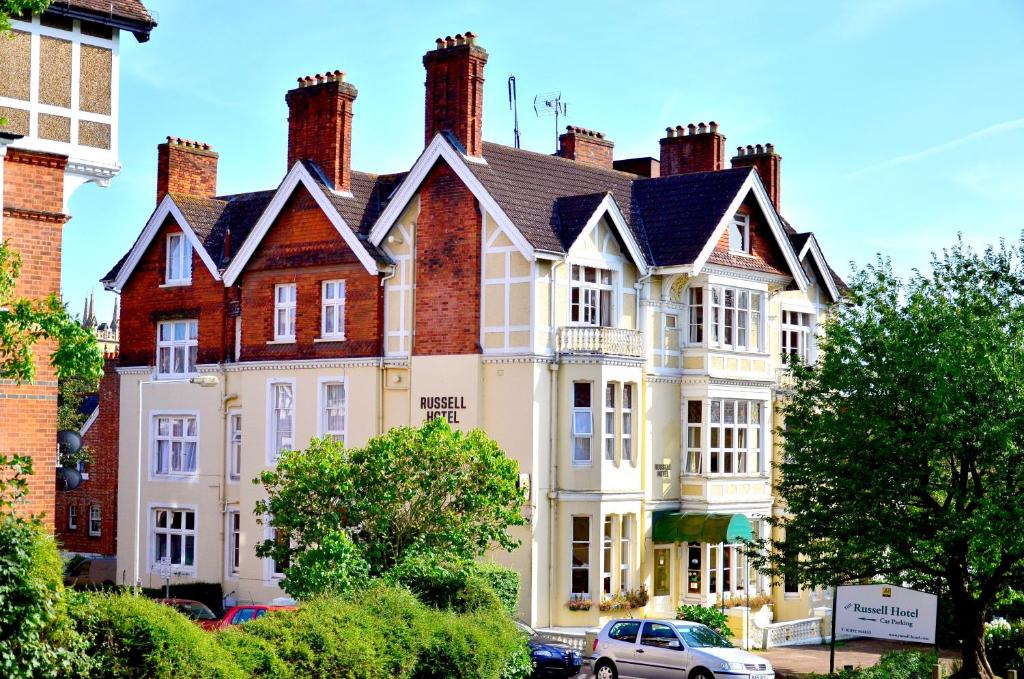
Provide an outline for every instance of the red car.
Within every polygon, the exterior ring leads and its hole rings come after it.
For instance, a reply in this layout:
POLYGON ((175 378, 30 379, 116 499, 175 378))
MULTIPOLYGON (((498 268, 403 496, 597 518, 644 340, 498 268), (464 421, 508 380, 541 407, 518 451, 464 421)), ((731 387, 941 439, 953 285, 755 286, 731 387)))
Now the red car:
POLYGON ((201 625, 205 623, 214 622, 218 620, 216 616, 208 606, 196 600, 175 598, 160 598, 157 602, 170 606, 192 619, 201 625))
POLYGON ((242 624, 251 620, 265 616, 268 612, 296 610, 297 606, 285 606, 254 604, 232 606, 228 609, 222 618, 213 620, 198 620, 197 622, 205 629, 211 630, 224 629, 234 625, 242 624))

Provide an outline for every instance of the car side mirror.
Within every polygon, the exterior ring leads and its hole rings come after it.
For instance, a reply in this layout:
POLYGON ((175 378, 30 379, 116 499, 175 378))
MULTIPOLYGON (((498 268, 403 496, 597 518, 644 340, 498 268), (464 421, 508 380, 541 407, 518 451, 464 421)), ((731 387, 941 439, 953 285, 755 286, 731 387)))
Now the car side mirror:
POLYGON ((676 640, 670 640, 667 645, 667 649, 668 648, 675 650, 684 650, 684 648, 680 641, 676 640))

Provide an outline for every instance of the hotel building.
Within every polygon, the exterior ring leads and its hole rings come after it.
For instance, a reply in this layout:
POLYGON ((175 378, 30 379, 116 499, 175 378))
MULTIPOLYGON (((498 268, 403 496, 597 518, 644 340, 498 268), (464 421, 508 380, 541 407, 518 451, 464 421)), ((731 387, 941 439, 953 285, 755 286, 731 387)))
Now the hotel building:
POLYGON ((137 561, 143 585, 158 584, 157 561, 167 557, 182 580, 219 581, 237 599, 265 601, 279 595, 280 566, 254 556, 253 545, 269 535, 253 515, 261 490, 250 481, 284 451, 325 435, 356 447, 390 428, 441 415, 459 429, 481 428, 518 461, 527 500, 519 550, 491 555, 522 573, 520 615, 536 626, 589 626, 614 613, 600 611, 600 600, 646 586, 649 614, 667 613, 683 602, 721 603, 724 598, 774 592, 778 617, 808 617, 813 599, 748 572, 735 541, 769 532, 764 519, 777 509, 771 486, 777 389, 783 351, 813 359, 817 322, 842 292, 813 235, 796 231, 779 215, 780 157, 771 145, 741 147, 727 166, 724 137, 715 122, 667 129, 657 158, 613 159, 613 144, 601 133, 570 126, 554 157, 482 141, 482 94, 487 52, 470 33, 439 41, 426 55, 425 145, 411 169, 397 174, 368 174, 349 167, 355 88, 338 71, 301 79, 288 94, 287 172, 276 189, 232 195, 216 195, 217 154, 206 144, 171 137, 158 148, 157 206, 134 245, 106 277, 106 286, 122 294, 118 566, 130 582, 137 561), (208 374, 219 378, 212 389, 188 381, 208 374))

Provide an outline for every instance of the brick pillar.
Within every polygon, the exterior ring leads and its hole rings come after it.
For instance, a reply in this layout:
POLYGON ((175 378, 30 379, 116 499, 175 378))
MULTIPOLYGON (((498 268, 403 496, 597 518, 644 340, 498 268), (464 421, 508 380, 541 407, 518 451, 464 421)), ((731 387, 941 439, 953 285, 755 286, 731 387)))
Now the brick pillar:
POLYGON ((566 126, 566 132, 559 136, 559 156, 576 161, 581 164, 608 169, 613 169, 613 142, 606 139, 603 133, 576 126, 566 126))
POLYGON ((660 164, 660 175, 665 176, 688 173, 714 171, 725 169, 724 159, 725 137, 718 133, 718 126, 715 121, 708 123, 690 124, 686 127, 666 128, 666 137, 660 140, 661 153, 660 164))
POLYGON ((476 45, 476 36, 468 31, 464 36, 460 33, 454 37, 438 38, 435 49, 426 53, 422 59, 426 70, 425 125, 425 145, 429 143, 438 132, 449 132, 455 136, 470 156, 482 157, 482 115, 484 68, 488 58, 486 50, 476 45))
POLYGON ((316 163, 336 189, 348 191, 351 187, 351 131, 353 115, 353 105, 358 90, 349 83, 344 82, 344 73, 336 70, 325 75, 308 76, 298 79, 299 87, 289 91, 286 96, 289 111, 288 170, 299 160, 310 160, 316 163))
POLYGON ((755 167, 777 211, 780 209, 780 169, 781 157, 775 152, 773 144, 769 143, 762 146, 761 144, 737 147, 737 155, 731 159, 732 168, 743 167, 755 167))
POLYGON ((200 197, 212 197, 216 195, 218 154, 211 150, 210 144, 169 136, 166 142, 158 145, 157 196, 157 204, 161 201, 167 193, 178 193, 200 197))

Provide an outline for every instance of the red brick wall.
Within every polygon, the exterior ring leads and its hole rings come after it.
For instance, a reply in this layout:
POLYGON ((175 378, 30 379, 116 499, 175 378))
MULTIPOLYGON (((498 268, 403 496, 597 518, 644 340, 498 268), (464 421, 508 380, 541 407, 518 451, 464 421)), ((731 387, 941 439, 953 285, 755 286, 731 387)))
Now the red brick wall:
POLYGON ((417 222, 415 245, 416 249, 415 342, 412 352, 419 355, 479 354, 480 320, 481 215, 477 202, 472 194, 446 163, 438 161, 420 188, 420 213, 417 222))
POLYGON ((425 123, 425 143, 429 143, 437 132, 451 131, 471 156, 482 156, 482 115, 484 68, 488 58, 487 50, 475 45, 475 36, 468 32, 465 38, 458 36, 459 40, 448 43, 439 39, 437 49, 427 52, 422 59, 426 70, 425 123))
POLYGON ((289 109, 288 132, 288 170, 299 160, 307 159, 315 161, 336 188, 347 190, 351 188, 351 132, 353 113, 353 102, 357 95, 356 88, 340 79, 343 74, 336 72, 327 76, 335 80, 301 86, 288 92, 286 98, 289 109))
POLYGON ((781 250, 765 219, 760 207, 751 194, 744 200, 738 212, 750 216, 751 256, 740 256, 729 253, 728 229, 723 233, 710 257, 709 262, 740 268, 776 273, 791 274, 781 250))
MULTIPOLYGON (((66 218, 63 212, 63 172, 67 158, 50 154, 9 149, 4 159, 3 239, 22 257, 22 268, 15 295, 38 299, 60 290, 62 228, 66 218)), ((53 525, 56 457, 56 412, 57 390, 56 374, 49 364, 52 342, 42 342, 35 347, 36 372, 33 384, 16 385, 9 381, 0 381, 0 454, 9 455, 19 454, 32 456, 35 474, 29 479, 28 501, 22 509, 27 513, 46 514, 48 525, 53 525)))
POLYGON ((745 155, 737 155, 730 160, 732 168, 745 167, 755 167, 764 186, 776 209, 780 209, 781 180, 780 175, 781 156, 774 152, 774 147, 771 143, 763 147, 759 145, 738 149, 745 155))
POLYGON ((304 186, 299 185, 247 264, 240 278, 242 319, 241 360, 282 360, 335 357, 378 356, 382 354, 383 295, 378 276, 369 274, 304 186), (313 342, 321 333, 321 285, 324 280, 344 280, 346 289, 345 340, 340 342, 313 342), (296 342, 289 344, 266 344, 274 338, 274 285, 296 282, 296 342))
POLYGON ((158 321, 173 318, 197 318, 199 334, 198 363, 215 363, 223 360, 233 346, 233 329, 228 333, 227 304, 227 292, 222 282, 214 279, 198 254, 193 250, 192 267, 192 284, 187 286, 159 287, 164 283, 167 234, 181 229, 169 217, 143 255, 122 291, 120 333, 120 361, 124 366, 154 365, 156 350, 156 330, 158 321))
POLYGON ((58 491, 56 501, 56 533, 63 550, 114 556, 116 552, 117 508, 120 403, 119 398, 120 379, 116 371, 116 361, 107 361, 99 390, 99 414, 84 436, 84 444, 92 449, 93 461, 85 469, 89 476, 75 491, 58 491), (101 507, 101 527, 99 536, 89 536, 89 508, 95 505, 101 507), (75 504, 78 513, 77 530, 68 530, 68 507, 75 504))
POLYGON ((669 130, 667 136, 660 140, 661 153, 660 158, 660 175, 665 176, 696 172, 716 171, 724 168, 724 153, 726 137, 717 132, 718 126, 713 122, 706 127, 702 122, 699 127, 692 124, 685 129, 680 126, 669 130))
POLYGON ((216 193, 218 154, 212 151, 208 144, 169 136, 166 143, 158 144, 157 194, 157 204, 168 193, 181 193, 194 196, 213 197, 216 193))
POLYGON ((559 136, 560 147, 558 156, 573 160, 582 164, 609 169, 613 169, 613 143, 605 138, 603 133, 568 125, 567 132, 559 136))

